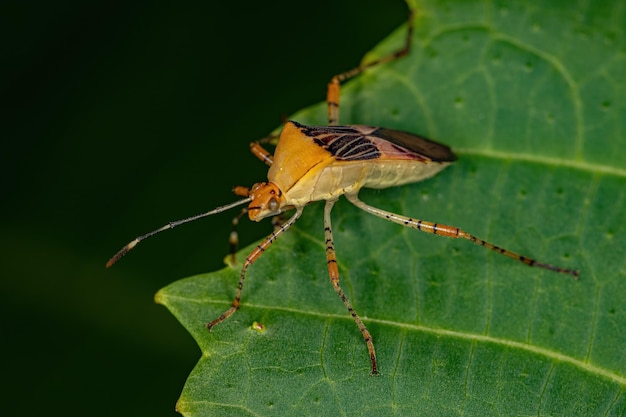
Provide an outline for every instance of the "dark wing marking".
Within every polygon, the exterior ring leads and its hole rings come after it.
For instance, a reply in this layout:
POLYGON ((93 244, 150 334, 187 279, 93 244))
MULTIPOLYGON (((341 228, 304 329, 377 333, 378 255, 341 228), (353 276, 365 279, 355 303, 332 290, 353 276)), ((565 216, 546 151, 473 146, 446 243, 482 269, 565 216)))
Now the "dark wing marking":
POLYGON ((425 161, 430 160, 437 162, 451 162, 456 160, 456 156, 449 147, 419 136, 403 131, 359 125, 335 126, 305 126, 296 122, 293 122, 304 134, 312 139, 315 143, 329 151, 338 160, 349 161, 368 160, 384 157, 394 159, 413 159, 425 161))
MULTIPOLYGON (((436 162, 452 162, 456 160, 456 156, 448 146, 435 142, 423 137, 407 132, 383 128, 377 128, 370 134, 376 137, 385 140, 408 150, 424 156, 436 162)), ((372 129, 369 126, 364 128, 372 129)))
POLYGON ((307 136, 311 138, 315 143, 327 150, 338 160, 349 161, 367 160, 381 158, 381 153, 373 140, 358 130, 350 126, 305 126, 294 122, 299 129, 307 136))

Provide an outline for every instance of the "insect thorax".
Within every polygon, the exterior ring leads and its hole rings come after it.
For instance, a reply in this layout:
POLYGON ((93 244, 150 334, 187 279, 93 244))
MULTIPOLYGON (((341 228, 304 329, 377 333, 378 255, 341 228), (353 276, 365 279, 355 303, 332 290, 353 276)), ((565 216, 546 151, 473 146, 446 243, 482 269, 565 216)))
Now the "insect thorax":
POLYGON ((343 194, 356 192, 361 188, 385 188, 420 181, 436 174, 450 162, 435 162, 425 156, 405 150, 386 140, 368 135, 366 126, 353 126, 321 127, 319 135, 311 133, 314 128, 305 126, 292 122, 287 122, 281 134, 274 156, 274 161, 268 173, 268 180, 279 188, 284 195, 284 205, 289 206, 301 207, 313 201, 333 199, 343 194), (368 149, 355 139, 371 140, 371 146, 375 146, 378 152, 375 158, 359 158, 349 159, 349 149, 334 149, 332 145, 338 143, 342 135, 356 137, 352 142, 345 141, 345 148, 350 143, 358 143, 363 151, 354 155, 360 155, 368 149))

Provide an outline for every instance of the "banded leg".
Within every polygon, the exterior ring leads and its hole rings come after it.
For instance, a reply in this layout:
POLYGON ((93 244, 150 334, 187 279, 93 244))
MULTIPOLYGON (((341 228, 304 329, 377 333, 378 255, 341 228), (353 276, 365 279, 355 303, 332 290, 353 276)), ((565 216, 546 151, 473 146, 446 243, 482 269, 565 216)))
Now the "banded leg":
POLYGON ((237 228, 240 220, 247 212, 247 208, 243 208, 237 216, 232 219, 232 228, 229 237, 230 261, 233 267, 236 263, 236 254, 238 247, 239 243, 238 234, 237 228))
POLYGON ((339 274, 336 255, 332 233, 330 213, 334 204, 337 200, 326 200, 324 212, 325 239, 326 249, 326 254, 329 277, 334 289, 344 303, 362 334, 368 349, 372 368, 371 375, 378 375, 378 370, 377 366, 375 350, 372 337, 370 333, 352 306, 339 284, 339 274))
POLYGON ((367 69, 385 63, 393 61, 408 54, 410 50, 411 46, 413 30, 414 11, 409 4, 409 12, 407 28, 407 36, 405 46, 401 49, 381 58, 375 60, 361 65, 343 73, 333 76, 327 87, 328 123, 329 126, 337 125, 339 120, 339 111, 340 89, 341 83, 358 75, 367 69))
POLYGON ((411 218, 393 213, 370 206, 358 199, 357 194, 346 195, 347 199, 355 205, 365 211, 369 213, 401 225, 413 228, 428 233, 454 238, 463 238, 498 253, 530 266, 538 267, 560 273, 572 275, 574 279, 578 279, 579 271, 560 267, 538 261, 518 254, 478 238, 456 227, 429 222, 411 218))
POLYGON ((239 308, 240 304, 243 286, 247 269, 251 266, 272 243, 284 232, 296 222, 302 213, 302 208, 298 208, 293 216, 284 224, 278 230, 274 231, 246 257, 240 275, 236 295, 232 303, 231 307, 214 320, 205 325, 209 331, 216 325, 222 322, 232 315, 239 308))
MULTIPOLYGON (((245 207, 237 216, 232 219, 232 227, 231 232, 229 236, 229 247, 230 265, 233 266, 236 264, 236 254, 239 245, 238 232, 237 228, 240 220, 249 210, 245 207)), ((279 215, 272 217, 272 225, 274 231, 278 231, 286 221, 286 218, 282 215, 285 213, 280 213, 279 215)))

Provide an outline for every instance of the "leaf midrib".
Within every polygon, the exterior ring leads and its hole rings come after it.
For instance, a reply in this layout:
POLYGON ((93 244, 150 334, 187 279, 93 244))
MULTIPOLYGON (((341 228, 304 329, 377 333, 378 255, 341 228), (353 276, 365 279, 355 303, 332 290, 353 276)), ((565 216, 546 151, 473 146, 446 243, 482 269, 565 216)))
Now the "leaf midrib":
POLYGON ((571 168, 592 173, 599 173, 612 175, 624 178, 626 177, 626 169, 603 165, 599 165, 594 163, 583 161, 577 161, 564 159, 554 158, 537 154, 515 153, 504 152, 490 149, 482 149, 454 148, 456 154, 468 156, 477 156, 491 158, 495 160, 527 162, 554 167, 560 167, 571 168))
MULTIPOLYGON (((567 355, 545 348, 521 342, 491 336, 446 329, 393 321, 368 317, 362 317, 365 322, 400 328, 400 329, 426 333, 438 336, 443 336, 475 342, 486 343, 503 346, 514 349, 518 349, 541 356, 556 362, 568 363, 591 374, 605 378, 626 387, 626 377, 567 355)), ((246 302, 241 304, 241 309, 256 309, 270 311, 278 311, 323 319, 350 320, 350 316, 330 313, 316 312, 281 306, 271 306, 246 302)), ((227 301, 167 295, 165 298, 199 304, 221 305, 226 306, 231 304, 227 301)), ((162 299, 158 302, 163 303, 162 299)))

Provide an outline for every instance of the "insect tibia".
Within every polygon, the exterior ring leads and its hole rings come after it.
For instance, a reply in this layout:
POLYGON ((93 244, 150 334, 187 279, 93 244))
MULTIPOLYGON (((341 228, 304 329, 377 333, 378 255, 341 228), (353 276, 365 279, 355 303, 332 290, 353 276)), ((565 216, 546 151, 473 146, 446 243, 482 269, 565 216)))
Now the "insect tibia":
POLYGON ((246 257, 241 270, 236 294, 233 300, 231 307, 214 320, 206 324, 206 327, 210 332, 214 326, 224 321, 238 310, 241 303, 241 297, 247 270, 265 251, 282 233, 289 229, 289 227, 295 223, 302 213, 301 207, 278 231, 273 232, 267 237, 246 257))
POLYGON ((368 69, 384 63, 388 63, 404 56, 408 55, 411 47, 413 33, 414 17, 414 12, 415 6, 407 2, 409 8, 409 12, 407 28, 407 35, 405 45, 400 49, 387 55, 369 62, 360 65, 348 71, 333 76, 327 87, 327 102, 328 124, 330 126, 337 125, 339 120, 339 103, 341 83, 355 77, 368 69))
POLYGON ((579 273, 577 270, 563 268, 535 260, 500 247, 486 241, 478 238, 456 227, 416 219, 386 211, 375 207, 370 206, 358 199, 356 195, 350 194, 346 194, 346 198, 358 207, 369 213, 401 225, 419 230, 419 231, 452 238, 461 238, 466 239, 486 248, 528 265, 542 268, 556 272, 571 275, 574 279, 578 279, 579 273))
POLYGON ((571 269, 562 268, 557 266, 537 261, 537 260, 518 254, 478 238, 459 229, 458 232, 458 237, 469 240, 476 244, 501 254, 530 266, 543 268, 551 271, 570 275, 577 280, 579 276, 579 271, 571 269))

